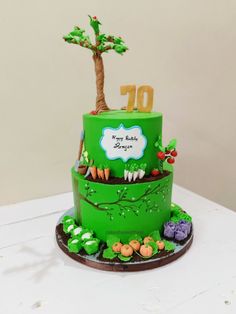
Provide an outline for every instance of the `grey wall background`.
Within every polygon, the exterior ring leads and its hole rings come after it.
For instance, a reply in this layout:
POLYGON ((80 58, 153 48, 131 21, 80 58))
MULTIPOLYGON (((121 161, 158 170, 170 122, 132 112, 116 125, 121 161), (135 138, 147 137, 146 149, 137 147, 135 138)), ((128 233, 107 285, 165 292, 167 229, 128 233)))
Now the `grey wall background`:
POLYGON ((236 27, 236 2, 232 0, 184 0, 166 1, 160 0, 138 1, 107 1, 103 0, 83 1, 78 0, 62 1, 10 0, 0 2, 0 46, 0 137, 1 145, 0 168, 0 203, 5 204, 54 194, 71 190, 70 168, 74 161, 78 147, 82 113, 93 109, 95 94, 93 66, 90 52, 82 48, 64 43, 61 37, 78 24, 89 29, 87 14, 96 15, 102 20, 104 32, 123 36, 130 50, 122 57, 112 53, 105 56, 106 84, 107 100, 112 107, 118 108, 126 103, 126 98, 119 95, 119 85, 130 83, 140 84, 147 83, 155 88, 155 109, 164 113, 164 140, 177 136, 179 156, 175 169, 175 182, 185 187, 231 208, 236 208, 235 191, 236 182, 235 159, 235 139, 236 129, 235 125, 236 27))

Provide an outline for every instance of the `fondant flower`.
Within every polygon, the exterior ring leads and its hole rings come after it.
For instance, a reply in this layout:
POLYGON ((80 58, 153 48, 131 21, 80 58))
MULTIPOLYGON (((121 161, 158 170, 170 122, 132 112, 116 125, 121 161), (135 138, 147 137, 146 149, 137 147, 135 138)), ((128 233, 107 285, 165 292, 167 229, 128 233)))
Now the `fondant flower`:
POLYGON ((166 223, 165 222, 164 229, 164 236, 168 237, 169 238, 174 238, 175 234, 176 224, 174 222, 170 221, 166 223))

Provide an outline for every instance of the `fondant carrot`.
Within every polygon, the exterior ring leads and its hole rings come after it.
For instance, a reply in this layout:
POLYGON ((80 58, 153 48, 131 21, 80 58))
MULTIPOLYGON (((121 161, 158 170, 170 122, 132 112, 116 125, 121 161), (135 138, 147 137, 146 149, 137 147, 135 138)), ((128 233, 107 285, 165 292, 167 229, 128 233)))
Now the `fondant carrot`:
POLYGON ((103 169, 101 169, 101 176, 102 180, 105 180, 105 177, 103 169))
POLYGON ((107 166, 104 170, 105 178, 107 182, 109 179, 110 174, 110 170, 107 166))
POLYGON ((90 166, 90 168, 91 174, 93 179, 96 180, 97 176, 97 169, 95 165, 94 165, 90 166))
POLYGON ((99 166, 97 170, 97 172, 98 178, 99 178, 103 180, 105 179, 104 172, 102 166, 99 166))
POLYGON ((100 180, 101 177, 101 173, 100 175, 101 169, 97 169, 97 175, 100 180))

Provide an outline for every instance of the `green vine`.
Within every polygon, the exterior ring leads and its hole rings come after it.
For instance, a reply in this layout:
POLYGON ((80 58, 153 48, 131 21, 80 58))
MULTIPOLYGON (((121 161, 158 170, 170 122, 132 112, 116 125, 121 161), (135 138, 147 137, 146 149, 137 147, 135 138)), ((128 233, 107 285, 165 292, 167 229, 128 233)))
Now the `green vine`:
POLYGON ((151 213, 159 210, 158 206, 155 201, 151 201, 151 196, 156 195, 161 197, 165 199, 169 192, 168 183, 167 181, 163 187, 159 184, 152 188, 150 185, 147 187, 143 194, 136 198, 134 197, 128 197, 128 188, 126 187, 117 191, 117 199, 112 202, 107 202, 95 203, 90 199, 96 192, 95 190, 90 188, 90 184, 86 183, 85 188, 86 192, 84 196, 80 193, 81 198, 95 208, 99 210, 106 211, 107 215, 110 220, 113 220, 113 216, 112 211, 117 208, 119 209, 119 215, 125 218, 127 213, 130 212, 137 216, 142 208, 147 212, 151 213))

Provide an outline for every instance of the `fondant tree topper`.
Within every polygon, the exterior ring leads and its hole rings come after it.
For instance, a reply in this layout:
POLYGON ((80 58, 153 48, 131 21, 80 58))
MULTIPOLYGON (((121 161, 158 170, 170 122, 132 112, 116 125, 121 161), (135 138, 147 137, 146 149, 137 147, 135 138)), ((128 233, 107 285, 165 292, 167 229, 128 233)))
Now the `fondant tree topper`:
POLYGON ((104 68, 102 56, 103 53, 112 50, 116 52, 121 55, 129 49, 125 45, 123 39, 120 37, 116 37, 112 35, 100 34, 100 26, 101 24, 95 15, 94 17, 89 16, 90 21, 90 25, 94 31, 95 37, 95 43, 93 43, 88 35, 87 36, 84 30, 77 26, 67 35, 63 37, 66 42, 79 45, 92 51, 95 66, 96 82, 97 95, 96 100, 96 113, 99 113, 103 111, 107 111, 110 109, 106 103, 104 91, 104 68))

